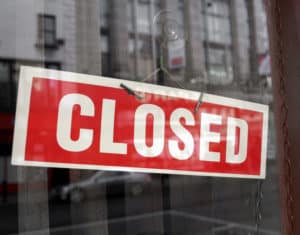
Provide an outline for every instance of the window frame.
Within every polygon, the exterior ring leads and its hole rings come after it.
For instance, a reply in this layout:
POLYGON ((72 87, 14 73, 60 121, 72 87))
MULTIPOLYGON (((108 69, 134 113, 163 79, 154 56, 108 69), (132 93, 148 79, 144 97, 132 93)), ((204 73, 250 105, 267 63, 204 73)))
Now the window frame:
POLYGON ((55 15, 45 14, 38 14, 38 24, 37 28, 38 32, 38 44, 39 46, 43 46, 46 48, 50 48, 54 49, 57 48, 57 43, 56 22, 56 17, 55 15), (45 22, 46 22, 46 19, 52 21, 52 29, 47 29, 45 22), (50 33, 53 38, 53 42, 48 42, 46 38, 46 34, 50 33))

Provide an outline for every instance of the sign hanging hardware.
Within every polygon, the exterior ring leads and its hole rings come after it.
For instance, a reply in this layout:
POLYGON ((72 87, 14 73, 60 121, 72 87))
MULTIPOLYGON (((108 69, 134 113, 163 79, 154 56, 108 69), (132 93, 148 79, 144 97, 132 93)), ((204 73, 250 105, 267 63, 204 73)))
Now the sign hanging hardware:
POLYGON ((129 94, 127 95, 131 95, 135 97, 136 99, 141 100, 144 98, 144 97, 136 92, 132 89, 122 83, 120 85, 121 89, 122 88, 129 94))
POLYGON ((195 114, 198 113, 200 106, 201 106, 204 94, 205 93, 201 92, 199 98, 195 107, 194 112, 195 114))
MULTIPOLYGON (((176 10, 162 10, 157 13, 153 18, 153 24, 161 24, 161 27, 163 35, 163 39, 160 44, 160 53, 165 49, 167 43, 171 41, 175 41, 182 40, 186 41, 184 34, 179 32, 179 23, 174 19, 170 19, 162 16, 173 12, 176 10), (163 21, 160 19, 164 18, 163 21)), ((160 56, 160 67, 156 69, 140 82, 147 82, 151 79, 161 71, 166 75, 166 78, 175 83, 178 88, 185 89, 185 87, 178 82, 168 70, 165 66, 165 62, 162 53, 160 56)), ((132 89, 122 83, 120 85, 128 94, 134 96, 139 100, 143 100, 143 96, 140 95, 132 89)), ((194 109, 194 113, 197 113, 202 103, 204 93, 201 92, 198 100, 194 109)))

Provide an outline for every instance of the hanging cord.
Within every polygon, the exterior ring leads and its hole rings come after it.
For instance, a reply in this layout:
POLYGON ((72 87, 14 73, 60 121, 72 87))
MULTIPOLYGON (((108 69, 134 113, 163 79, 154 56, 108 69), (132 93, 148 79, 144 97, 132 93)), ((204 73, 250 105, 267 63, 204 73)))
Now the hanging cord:
MULTIPOLYGON (((281 123, 281 130, 283 134, 283 151, 284 177, 286 188, 285 196, 286 206, 287 213, 289 226, 287 226, 287 234, 291 235, 295 235, 295 230, 294 207, 293 188, 293 184, 294 178, 292 172, 292 168, 293 160, 290 153, 290 145, 288 123, 288 111, 286 88, 285 81, 287 77, 287 71, 285 70, 284 61, 285 56, 283 52, 283 44, 282 39, 283 35, 282 30, 283 29, 282 22, 282 16, 281 11, 280 4, 278 0, 274 1, 275 7, 277 36, 278 60, 279 82, 279 93, 282 100, 280 108, 280 112, 282 116, 281 123)), ((271 4, 272 0, 268 2, 271 4)))
POLYGON ((263 192, 262 187, 263 189, 263 180, 258 180, 257 183, 255 199, 256 203, 255 204, 255 222, 256 230, 255 235, 259 235, 260 233, 260 228, 262 216, 261 209, 262 208, 263 192))

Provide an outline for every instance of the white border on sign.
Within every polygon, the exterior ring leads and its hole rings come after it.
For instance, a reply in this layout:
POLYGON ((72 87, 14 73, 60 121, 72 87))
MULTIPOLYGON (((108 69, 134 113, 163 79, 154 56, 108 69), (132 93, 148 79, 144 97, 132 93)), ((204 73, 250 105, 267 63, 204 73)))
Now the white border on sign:
POLYGON ((177 170, 171 170, 146 168, 111 166, 104 166, 85 164, 53 163, 30 161, 25 161, 25 149, 27 134, 30 100, 33 77, 81 83, 86 84, 110 87, 121 89, 120 84, 123 83, 127 85, 132 89, 136 91, 181 98, 197 101, 199 98, 200 92, 186 90, 125 80, 89 75, 54 70, 39 68, 25 66, 21 66, 17 102, 17 106, 15 122, 12 158, 11 164, 16 165, 25 166, 48 167, 68 168, 79 169, 104 170, 111 170, 132 171, 150 173, 177 174, 186 175, 213 176, 241 178, 265 178, 266 173, 268 122, 269 107, 266 105, 245 101, 208 94, 204 93, 202 101, 211 103, 256 111, 263 114, 262 144, 261 155, 261 170, 260 175, 234 174, 230 173, 221 173, 201 172, 177 170))

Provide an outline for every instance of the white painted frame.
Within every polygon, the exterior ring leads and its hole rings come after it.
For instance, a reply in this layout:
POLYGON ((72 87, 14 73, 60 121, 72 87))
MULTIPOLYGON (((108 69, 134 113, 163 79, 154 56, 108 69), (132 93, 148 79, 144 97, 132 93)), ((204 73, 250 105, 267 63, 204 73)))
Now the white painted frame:
POLYGON ((251 110, 263 113, 263 119, 262 141, 261 156, 261 170, 260 175, 251 175, 244 174, 222 173, 200 172, 177 170, 172 170, 130 167, 106 166, 83 164, 51 163, 25 160, 25 152, 29 112, 31 90, 33 77, 45 78, 49 79, 73 82, 86 84, 111 87, 121 89, 120 84, 123 83, 135 91, 146 92, 154 94, 170 96, 197 101, 199 98, 200 92, 191 91, 175 88, 161 86, 137 82, 125 80, 89 75, 32 67, 22 66, 20 74, 15 122, 12 158, 12 165, 26 166, 43 167, 71 168, 76 169, 104 170, 117 171, 131 171, 149 173, 174 174, 189 175, 225 177, 242 178, 256 178, 264 179, 266 175, 267 145, 268 133, 268 121, 269 107, 266 105, 245 101, 208 94, 204 93, 202 101, 222 105, 251 110))

